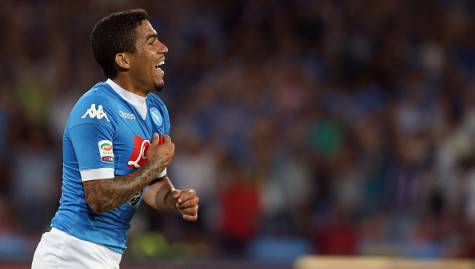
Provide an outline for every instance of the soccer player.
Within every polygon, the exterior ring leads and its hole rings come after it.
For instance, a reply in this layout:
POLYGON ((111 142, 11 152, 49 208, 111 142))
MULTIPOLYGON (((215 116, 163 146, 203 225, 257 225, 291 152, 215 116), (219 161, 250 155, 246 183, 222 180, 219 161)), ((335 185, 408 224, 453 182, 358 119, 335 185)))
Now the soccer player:
POLYGON ((167 108, 153 90, 160 91, 164 85, 164 71, 160 68, 165 62, 165 55, 169 50, 158 38, 157 33, 148 20, 148 14, 141 9, 112 13, 98 22, 92 31, 91 40, 94 57, 108 79, 95 85, 78 100, 70 113, 63 136, 63 170, 62 191, 59 207, 51 222, 52 230, 44 233, 33 256, 32 269, 60 268, 67 269, 108 269, 118 268, 122 255, 126 249, 127 234, 129 222, 142 200, 157 210, 167 212, 179 212, 186 221, 197 221, 199 197, 192 189, 182 190, 175 189, 166 173, 167 167, 172 161, 175 147, 169 136, 170 124, 167 108))

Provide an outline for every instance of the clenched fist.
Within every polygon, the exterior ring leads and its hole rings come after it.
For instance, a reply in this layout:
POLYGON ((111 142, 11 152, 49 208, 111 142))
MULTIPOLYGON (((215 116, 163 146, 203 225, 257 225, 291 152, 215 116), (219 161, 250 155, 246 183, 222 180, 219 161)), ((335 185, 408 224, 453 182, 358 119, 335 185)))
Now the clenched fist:
POLYGON ((151 160, 160 159, 159 168, 158 166, 157 175, 158 175, 169 165, 170 165, 173 159, 175 151, 175 146, 170 137, 171 136, 165 135, 161 137, 156 133, 154 133, 151 143, 146 153, 146 159, 151 160))
POLYGON ((188 221, 196 221, 198 218, 199 198, 194 190, 190 189, 184 190, 173 190, 171 194, 176 201, 176 208, 181 214, 183 218, 188 221))

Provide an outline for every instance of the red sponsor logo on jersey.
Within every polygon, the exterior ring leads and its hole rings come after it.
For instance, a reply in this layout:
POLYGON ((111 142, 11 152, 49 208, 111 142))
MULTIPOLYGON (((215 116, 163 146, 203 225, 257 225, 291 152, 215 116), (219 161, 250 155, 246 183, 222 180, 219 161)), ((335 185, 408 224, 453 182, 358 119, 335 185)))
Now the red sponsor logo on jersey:
MULTIPOLYGON (((134 136, 134 144, 133 149, 131 155, 127 164, 129 168, 138 168, 146 164, 148 160, 147 161, 146 154, 148 149, 150 145, 150 141, 142 138, 138 136, 134 136)), ((159 140, 159 144, 163 144, 164 142, 164 137, 160 135, 159 140)))
POLYGON ((150 141, 142 138, 138 136, 134 136, 134 144, 132 152, 130 157, 128 163, 127 162, 129 168, 138 168, 146 164, 147 163, 146 154, 147 151, 150 145, 150 141))

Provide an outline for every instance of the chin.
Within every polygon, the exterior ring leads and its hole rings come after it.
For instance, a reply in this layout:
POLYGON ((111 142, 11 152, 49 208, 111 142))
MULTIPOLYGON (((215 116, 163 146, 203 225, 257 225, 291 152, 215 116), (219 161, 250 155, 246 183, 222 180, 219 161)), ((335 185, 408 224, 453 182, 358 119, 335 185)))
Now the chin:
POLYGON ((152 90, 159 92, 161 92, 163 89, 165 85, 164 81, 160 81, 162 82, 157 83, 154 85, 154 89, 152 90))

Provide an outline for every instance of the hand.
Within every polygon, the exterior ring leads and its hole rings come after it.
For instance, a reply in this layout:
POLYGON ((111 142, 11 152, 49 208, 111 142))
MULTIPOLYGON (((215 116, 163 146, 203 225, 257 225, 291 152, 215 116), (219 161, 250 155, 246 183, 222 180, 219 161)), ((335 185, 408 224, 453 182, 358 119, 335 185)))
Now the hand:
POLYGON ((191 189, 185 190, 173 190, 171 194, 176 201, 176 207, 182 215, 183 219, 194 222, 198 219, 199 199, 195 191, 191 189))
POLYGON ((159 173, 161 173, 167 166, 171 164, 174 156, 175 148, 175 144, 171 140, 170 136, 166 135, 162 136, 164 141, 163 143, 160 143, 160 136, 156 133, 154 133, 151 143, 147 151, 146 156, 147 160, 151 160, 160 159, 160 169, 159 173))

